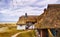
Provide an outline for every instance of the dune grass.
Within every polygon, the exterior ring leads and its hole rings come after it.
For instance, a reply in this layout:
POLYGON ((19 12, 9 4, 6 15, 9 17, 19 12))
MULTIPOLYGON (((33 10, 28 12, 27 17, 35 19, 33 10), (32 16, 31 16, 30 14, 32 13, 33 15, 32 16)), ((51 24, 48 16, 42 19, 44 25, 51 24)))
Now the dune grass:
POLYGON ((14 34, 18 32, 22 32, 18 30, 15 29, 17 28, 10 28, 4 32, 0 32, 0 37, 10 37, 14 34))
POLYGON ((15 26, 15 28, 12 27, 10 28, 4 32, 0 32, 0 37, 10 37, 15 34, 19 32, 23 32, 23 33, 20 34, 16 37, 35 37, 35 32, 36 31, 32 30, 28 32, 27 31, 29 30, 17 30, 15 26), (24 32, 24 31, 25 31, 26 32, 24 32))
POLYGON ((36 34, 34 30, 32 30, 28 32, 27 31, 23 33, 22 33, 16 37, 36 37, 36 34))
POLYGON ((15 34, 21 32, 23 33, 21 33, 16 37, 35 37, 35 31, 33 30, 28 31, 30 32, 26 32, 29 30, 17 30, 17 28, 15 27, 17 27, 16 23, 12 24, 14 23, 0 23, 0 30, 3 30, 1 31, 0 32, 0 37, 10 37, 15 34))
POLYGON ((25 32, 20 34, 16 37, 35 37, 35 32, 32 30, 28 32, 26 32, 18 30, 13 30, 15 31, 8 32, 0 33, 0 37, 10 37, 15 34, 19 32, 25 32))

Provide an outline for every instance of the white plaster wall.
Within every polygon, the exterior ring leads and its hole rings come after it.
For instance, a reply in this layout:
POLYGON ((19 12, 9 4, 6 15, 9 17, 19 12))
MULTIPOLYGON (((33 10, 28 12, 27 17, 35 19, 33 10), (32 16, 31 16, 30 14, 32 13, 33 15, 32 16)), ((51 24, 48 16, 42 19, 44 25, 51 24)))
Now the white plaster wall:
POLYGON ((17 25, 17 30, 25 30, 26 29, 25 26, 27 25, 21 25, 23 26, 17 25))

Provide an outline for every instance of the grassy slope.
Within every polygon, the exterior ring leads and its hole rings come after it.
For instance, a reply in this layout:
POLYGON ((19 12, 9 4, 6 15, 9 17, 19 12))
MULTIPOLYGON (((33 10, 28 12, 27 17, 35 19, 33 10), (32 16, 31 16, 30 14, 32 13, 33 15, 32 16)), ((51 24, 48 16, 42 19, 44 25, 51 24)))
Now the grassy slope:
POLYGON ((35 35, 35 34, 34 30, 32 30, 28 32, 21 31, 15 30, 13 30, 9 32, 0 33, 0 37, 10 37, 15 34, 19 32, 25 32, 20 34, 16 37, 34 37, 35 35))
MULTIPOLYGON (((1 30, 1 28, 3 28, 2 30, 4 31, 0 31, 0 37, 11 37, 13 35, 19 32, 24 32, 20 34, 17 37, 34 37, 35 36, 35 31, 34 30, 32 30, 28 32, 25 32, 20 30, 16 30, 16 23, 0 23, 0 30, 1 30), (7 27, 7 29, 5 27, 7 27), (4 28, 3 27, 4 27, 4 28), (6 30, 5 30, 6 29, 6 30)), ((25 30, 25 31, 28 31, 28 30, 25 30)))
MULTIPOLYGON (((14 24, 12 25, 11 24, 5 24, 5 25, 2 25, 0 23, 1 27, 0 28, 7 27, 6 31, 4 31, 5 28, 3 30, 2 32, 0 32, 0 37, 10 37, 15 34, 19 32, 24 32, 24 33, 19 34, 17 37, 34 37, 35 36, 35 33, 34 30, 32 30, 28 32, 25 32, 21 30, 16 30, 16 26, 14 24), (10 25, 11 25, 11 26, 10 25), (13 25, 14 25, 14 26, 13 25), (3 32, 4 31, 4 32, 3 32)), ((28 30, 25 30, 25 31, 28 31, 28 30)), ((0 30, 1 30, 1 29, 0 30)))
POLYGON ((16 28, 10 28, 12 29, 8 29, 8 30, 4 32, 0 32, 0 37, 12 37, 10 36, 16 33, 21 31, 16 30, 16 28))
POLYGON ((35 36, 35 32, 36 31, 32 30, 28 32, 27 31, 23 33, 22 33, 16 37, 35 37, 36 35, 35 36))

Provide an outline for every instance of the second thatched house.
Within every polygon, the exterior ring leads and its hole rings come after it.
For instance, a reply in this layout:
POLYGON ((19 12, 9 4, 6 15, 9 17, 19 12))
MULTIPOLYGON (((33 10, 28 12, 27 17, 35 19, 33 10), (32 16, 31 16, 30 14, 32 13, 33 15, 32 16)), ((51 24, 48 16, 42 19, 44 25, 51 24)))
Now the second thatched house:
POLYGON ((18 21, 17 24, 17 29, 20 30, 31 29, 35 28, 34 27, 34 25, 37 21, 37 16, 27 15, 27 14, 26 12, 25 16, 21 16, 18 21))

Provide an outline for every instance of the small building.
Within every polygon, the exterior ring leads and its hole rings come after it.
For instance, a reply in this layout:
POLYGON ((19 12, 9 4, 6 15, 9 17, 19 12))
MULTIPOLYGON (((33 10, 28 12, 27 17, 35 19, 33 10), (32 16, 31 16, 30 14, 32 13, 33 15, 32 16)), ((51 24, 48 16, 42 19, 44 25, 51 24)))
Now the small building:
POLYGON ((21 30, 30 29, 34 29, 34 23, 38 22, 37 21, 37 16, 29 15, 25 14, 25 16, 21 16, 18 21, 17 24, 17 30, 21 30))

